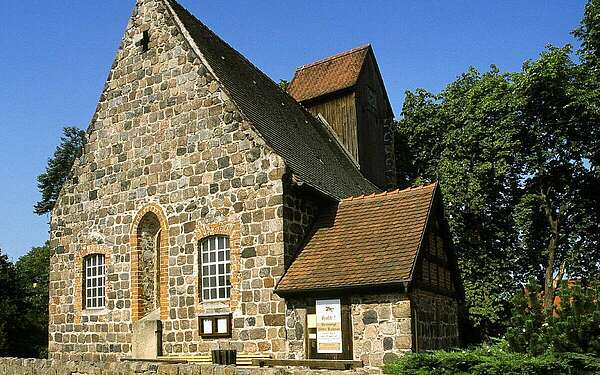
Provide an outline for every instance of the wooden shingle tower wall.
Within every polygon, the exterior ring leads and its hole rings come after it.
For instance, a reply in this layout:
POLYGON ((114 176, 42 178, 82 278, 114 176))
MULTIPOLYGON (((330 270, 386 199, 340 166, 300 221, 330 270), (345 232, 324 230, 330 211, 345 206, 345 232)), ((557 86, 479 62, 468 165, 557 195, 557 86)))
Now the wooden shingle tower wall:
POLYGON ((361 172, 372 182, 382 189, 391 189, 397 186, 392 128, 394 116, 371 45, 365 45, 298 68, 288 89, 289 93, 314 115, 323 118, 335 133, 347 152, 360 167, 361 172))

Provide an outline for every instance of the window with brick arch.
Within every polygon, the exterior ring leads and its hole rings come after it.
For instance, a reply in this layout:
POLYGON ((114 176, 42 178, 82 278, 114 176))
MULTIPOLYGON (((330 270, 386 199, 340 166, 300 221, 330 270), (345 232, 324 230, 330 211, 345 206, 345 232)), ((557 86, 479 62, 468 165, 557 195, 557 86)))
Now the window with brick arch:
POLYGON ((86 256, 83 260, 84 264, 84 271, 83 278, 85 288, 84 289, 84 299, 85 303, 84 305, 86 309, 99 309, 105 307, 105 295, 106 291, 105 286, 105 256, 102 254, 94 254, 86 256))
POLYGON ((231 272, 229 238, 226 236, 212 236, 200 242, 200 276, 202 295, 202 300, 206 301, 230 299, 231 284, 230 280, 231 272))

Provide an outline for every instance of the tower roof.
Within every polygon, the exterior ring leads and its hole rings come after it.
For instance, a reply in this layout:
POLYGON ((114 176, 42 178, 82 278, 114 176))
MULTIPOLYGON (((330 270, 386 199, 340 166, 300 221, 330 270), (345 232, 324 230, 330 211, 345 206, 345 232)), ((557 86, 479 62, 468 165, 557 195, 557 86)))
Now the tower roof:
POLYGON ((298 101, 300 102, 316 98, 331 93, 352 87, 357 83, 366 58, 371 47, 370 45, 365 45, 335 55, 298 68, 288 88, 288 92, 298 101))

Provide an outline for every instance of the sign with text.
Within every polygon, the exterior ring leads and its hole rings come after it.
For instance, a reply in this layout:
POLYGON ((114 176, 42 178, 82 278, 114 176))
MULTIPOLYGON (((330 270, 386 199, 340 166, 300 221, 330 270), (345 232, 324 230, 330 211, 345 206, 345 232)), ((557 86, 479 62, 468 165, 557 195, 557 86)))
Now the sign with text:
POLYGON ((337 300, 317 300, 316 303, 317 337, 317 353, 343 353, 342 344, 341 308, 341 302, 338 298, 337 300))

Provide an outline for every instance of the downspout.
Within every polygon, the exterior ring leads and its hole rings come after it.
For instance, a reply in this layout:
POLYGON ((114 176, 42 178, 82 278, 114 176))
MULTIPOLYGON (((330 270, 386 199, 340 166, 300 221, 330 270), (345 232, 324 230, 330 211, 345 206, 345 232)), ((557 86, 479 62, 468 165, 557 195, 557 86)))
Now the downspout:
POLYGON ((155 333, 157 346, 156 350, 157 356, 163 356, 162 344, 163 346, 163 332, 162 321, 160 320, 161 302, 161 289, 166 286, 161 285, 161 268, 165 266, 160 263, 162 256, 161 251, 166 251, 166 249, 162 249, 161 244, 161 236, 162 228, 159 228, 154 238, 155 252, 156 259, 155 260, 155 309, 159 309, 159 318, 157 322, 156 329, 155 333))
POLYGON ((414 352, 418 353, 420 349, 419 347, 419 343, 418 339, 419 335, 418 316, 418 310, 414 302, 415 300, 411 290, 410 294, 407 292, 409 299, 411 310, 412 324, 413 346, 414 352))

